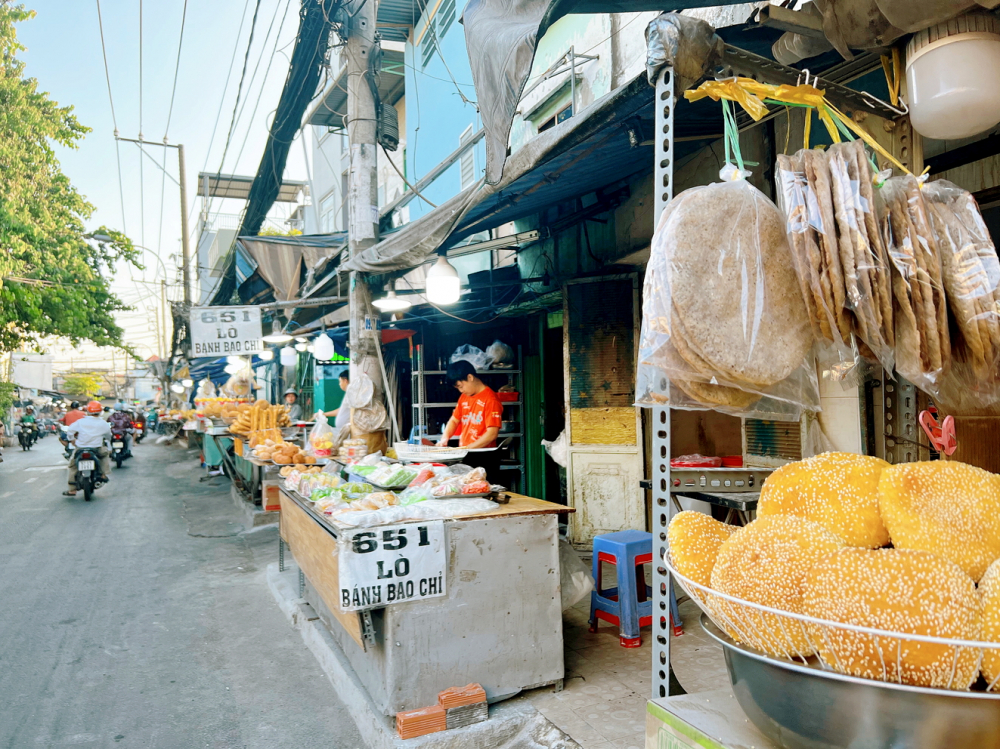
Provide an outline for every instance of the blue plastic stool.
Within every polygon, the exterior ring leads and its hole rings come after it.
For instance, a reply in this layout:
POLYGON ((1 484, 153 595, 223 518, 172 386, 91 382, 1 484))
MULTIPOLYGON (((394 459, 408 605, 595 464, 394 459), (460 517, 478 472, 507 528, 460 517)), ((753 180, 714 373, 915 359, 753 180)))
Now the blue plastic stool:
MULTIPOLYGON (((599 619, 619 626, 621 646, 629 648, 641 647, 640 628, 652 624, 652 588, 645 583, 642 565, 652 563, 652 534, 641 531, 628 530, 597 536, 593 540, 593 572, 595 587, 591 597, 590 631, 596 633, 599 619), (601 562, 615 565, 617 574, 617 587, 602 590, 601 562)), ((675 605, 672 600, 672 611, 675 605)))

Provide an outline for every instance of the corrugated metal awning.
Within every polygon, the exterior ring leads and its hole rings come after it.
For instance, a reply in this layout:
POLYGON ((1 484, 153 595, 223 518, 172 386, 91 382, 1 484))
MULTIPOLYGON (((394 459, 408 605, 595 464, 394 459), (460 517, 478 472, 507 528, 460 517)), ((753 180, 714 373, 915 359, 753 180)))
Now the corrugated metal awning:
MULTIPOLYGON (((198 175, 198 197, 214 197, 246 200, 249 196, 250 190, 255 178, 249 176, 229 175, 203 172, 198 175)), ((276 201, 296 203, 300 194, 305 188, 307 182, 284 180, 281 185, 276 201)))

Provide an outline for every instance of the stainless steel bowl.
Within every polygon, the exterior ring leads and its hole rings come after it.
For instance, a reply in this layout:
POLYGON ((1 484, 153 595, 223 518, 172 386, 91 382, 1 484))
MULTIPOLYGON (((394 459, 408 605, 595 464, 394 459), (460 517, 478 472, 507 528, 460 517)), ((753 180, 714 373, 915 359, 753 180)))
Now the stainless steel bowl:
POLYGON ((846 676, 825 670, 813 659, 806 665, 774 659, 734 642, 703 614, 700 621, 706 632, 722 645, 734 694, 749 719, 778 746, 790 749, 1000 749, 1000 695, 976 691, 964 692, 908 686, 846 676))

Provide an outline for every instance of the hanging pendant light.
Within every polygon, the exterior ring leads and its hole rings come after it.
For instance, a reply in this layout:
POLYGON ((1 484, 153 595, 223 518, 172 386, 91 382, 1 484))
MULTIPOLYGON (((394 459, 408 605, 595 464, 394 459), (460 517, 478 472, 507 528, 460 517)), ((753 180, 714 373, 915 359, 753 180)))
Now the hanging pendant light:
POLYGON ((264 336, 262 340, 268 343, 285 343, 292 340, 292 336, 283 332, 281 325, 277 318, 275 318, 272 323, 272 332, 269 334, 264 336))
POLYGON ((409 309, 413 304, 404 298, 398 297, 395 290, 391 289, 384 298, 378 299, 372 302, 373 306, 384 312, 397 312, 409 309))
POLYGON ((305 342, 299 342, 295 344, 294 349, 299 352, 304 352, 308 350, 309 344, 305 342))
POLYGON ((280 351, 280 362, 282 366, 293 366, 297 364, 298 358, 298 354, 296 350, 289 346, 285 346, 280 351))
POLYGON ((273 351, 269 350, 263 350, 257 354, 258 358, 263 361, 269 361, 273 360, 274 356, 273 351))
POLYGON ((194 383, 192 379, 184 378, 186 379, 181 380, 181 383, 184 388, 188 388, 192 387, 194 383))
POLYGON ((319 361, 328 361, 332 360, 335 354, 334 344, 331 338, 324 332, 317 337, 314 342, 314 356, 319 361))
POLYGON ((461 279, 456 269, 448 261, 444 255, 439 255, 437 260, 427 273, 426 278, 427 299, 434 304, 445 305, 452 304, 459 300, 461 289, 461 279))

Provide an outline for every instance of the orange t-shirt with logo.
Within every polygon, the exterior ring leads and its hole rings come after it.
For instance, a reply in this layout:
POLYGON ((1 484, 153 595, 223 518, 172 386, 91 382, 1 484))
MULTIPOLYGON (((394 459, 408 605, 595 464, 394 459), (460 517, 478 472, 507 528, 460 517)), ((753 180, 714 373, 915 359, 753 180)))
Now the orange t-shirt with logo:
MULTIPOLYGON (((502 421, 502 406, 495 392, 490 387, 486 387, 475 396, 461 395, 452 416, 460 423, 460 437, 459 444, 464 447, 474 442, 485 434, 487 428, 492 427, 500 428, 502 421)), ((484 447, 493 447, 497 444, 495 440, 484 447)))

